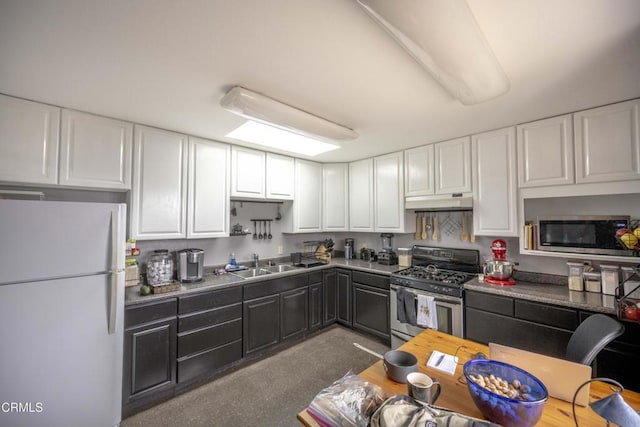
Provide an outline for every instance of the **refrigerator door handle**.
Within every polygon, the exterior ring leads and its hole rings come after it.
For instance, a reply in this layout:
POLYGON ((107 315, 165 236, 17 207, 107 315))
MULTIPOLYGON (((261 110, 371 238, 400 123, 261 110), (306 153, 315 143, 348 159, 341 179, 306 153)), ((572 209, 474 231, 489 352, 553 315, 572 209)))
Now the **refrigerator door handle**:
POLYGON ((120 223, 117 211, 111 211, 111 266, 109 290, 109 301, 108 324, 108 334, 114 334, 116 330, 118 286, 117 251, 118 245, 120 244, 119 240, 120 230, 119 231, 120 223))

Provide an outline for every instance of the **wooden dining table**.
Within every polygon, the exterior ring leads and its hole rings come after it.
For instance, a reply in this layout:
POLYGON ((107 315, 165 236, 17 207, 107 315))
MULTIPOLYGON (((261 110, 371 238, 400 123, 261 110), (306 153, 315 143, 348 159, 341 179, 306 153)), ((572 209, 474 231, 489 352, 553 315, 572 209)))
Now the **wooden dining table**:
MULTIPOLYGON (((471 399, 462 371, 463 364, 479 352, 489 355, 488 346, 446 334, 431 329, 427 329, 399 348, 416 356, 418 360, 419 370, 440 382, 442 391, 436 403, 437 406, 449 409, 468 416, 484 419, 482 414, 471 399), (434 350, 459 357, 454 375, 427 366, 426 362, 434 350)), ((537 426, 573 426, 572 403, 550 396, 537 426)), ((363 379, 382 387, 389 395, 408 394, 407 385, 393 381, 386 376, 381 359, 357 375, 363 379)), ((597 414, 589 406, 584 407, 576 405, 576 414, 580 427, 602 427, 607 422, 597 414)), ((589 403, 614 393, 609 385, 601 382, 592 382, 589 388, 589 403)), ((640 411, 640 394, 626 389, 621 395, 636 411, 640 411)), ((319 427, 319 425, 305 409, 297 414, 297 419, 306 427, 319 427)), ((561 376, 562 372, 557 373, 561 376)))

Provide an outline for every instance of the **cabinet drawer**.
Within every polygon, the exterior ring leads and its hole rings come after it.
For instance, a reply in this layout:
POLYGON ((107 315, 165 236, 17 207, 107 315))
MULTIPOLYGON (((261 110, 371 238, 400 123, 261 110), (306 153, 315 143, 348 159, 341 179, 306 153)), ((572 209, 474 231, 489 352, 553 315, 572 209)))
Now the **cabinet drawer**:
POLYGON ((238 285, 226 289, 192 295, 179 298, 179 314, 183 314, 211 309, 241 302, 242 300, 242 286, 238 285))
POLYGON ((515 317, 523 319, 572 331, 576 329, 578 324, 578 318, 577 311, 572 309, 559 307, 543 304, 527 301, 515 300, 515 317))
POLYGON ((237 340, 201 353, 178 360, 178 381, 179 383, 200 377, 202 375, 216 370, 241 359, 242 357, 242 340, 237 340))
POLYGON ((363 284, 377 288, 389 290, 390 288, 390 276, 385 276, 367 273, 362 272, 358 271, 352 271, 352 283, 358 283, 363 284))
POLYGON ((465 293, 465 306, 479 309, 488 312, 510 316, 514 316, 514 300, 511 298, 493 295, 481 292, 467 291, 465 293))
POLYGON ((185 332, 190 330, 202 328, 215 325, 236 319, 241 319, 242 315, 242 303, 236 303, 236 304, 196 313, 179 316, 178 327, 178 332, 185 332))
POLYGON ((194 353, 222 345, 235 340, 242 338, 242 319, 236 319, 225 323, 188 333, 178 334, 178 357, 182 357, 194 353))
POLYGON ((176 316, 177 308, 177 300, 173 297, 172 299, 152 302, 126 307, 125 312, 125 328, 129 328, 138 325, 158 320, 174 317, 176 316))
POLYGON ((297 275, 262 281, 250 284, 244 285, 244 301, 280 293, 308 285, 308 273, 297 275))

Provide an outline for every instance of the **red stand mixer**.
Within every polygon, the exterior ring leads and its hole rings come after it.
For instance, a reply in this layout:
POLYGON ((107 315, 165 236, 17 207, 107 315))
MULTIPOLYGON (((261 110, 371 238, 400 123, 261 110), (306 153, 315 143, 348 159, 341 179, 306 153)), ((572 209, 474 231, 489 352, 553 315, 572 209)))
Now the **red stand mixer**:
POLYGON ((515 285, 515 280, 511 278, 514 271, 514 263, 507 260, 506 255, 507 248, 505 240, 497 239, 492 242, 491 249, 493 253, 493 258, 485 260, 484 271, 484 281, 491 284, 500 285, 515 285))

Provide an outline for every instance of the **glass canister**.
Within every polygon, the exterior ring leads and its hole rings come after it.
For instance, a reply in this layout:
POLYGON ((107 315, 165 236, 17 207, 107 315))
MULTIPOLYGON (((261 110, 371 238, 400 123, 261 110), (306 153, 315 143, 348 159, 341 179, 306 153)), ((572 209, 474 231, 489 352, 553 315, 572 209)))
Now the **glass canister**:
POLYGON ((602 285, 602 293, 610 295, 615 295, 617 288, 619 284, 619 267, 616 265, 609 265, 601 264, 600 267, 601 271, 602 285))
POLYGON ((398 248, 398 263, 399 267, 410 267, 411 265, 412 259, 412 255, 411 248, 398 248))
POLYGON ((640 275, 636 274, 634 268, 625 266, 621 266, 622 274, 622 281, 624 281, 623 290, 624 296, 629 297, 636 299, 640 299, 640 275))
POLYGON ((590 292, 601 293, 601 276, 600 272, 583 272, 584 282, 584 287, 586 291, 590 292))
POLYGON ((572 262, 567 262, 568 270, 568 286, 569 290, 576 291, 584 291, 583 280, 583 274, 584 266, 582 263, 572 262))
POLYGON ((156 285, 168 283, 171 283, 173 279, 173 274, 174 262, 172 257, 168 250, 164 249, 159 250, 155 250, 151 256, 147 264, 147 282, 151 285, 156 285))

